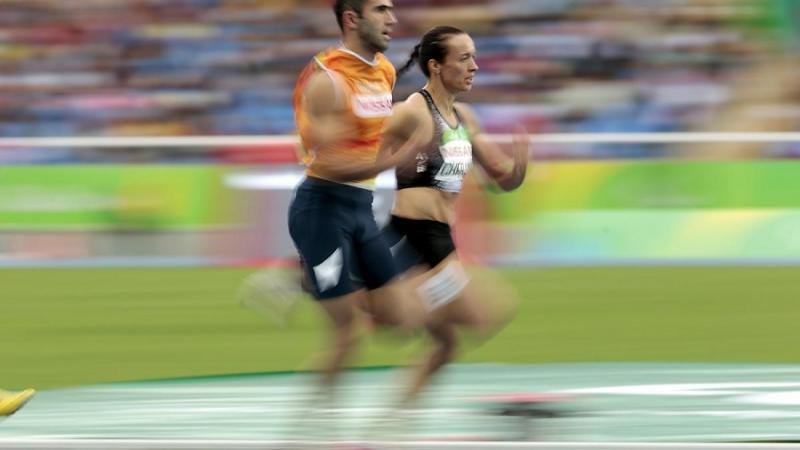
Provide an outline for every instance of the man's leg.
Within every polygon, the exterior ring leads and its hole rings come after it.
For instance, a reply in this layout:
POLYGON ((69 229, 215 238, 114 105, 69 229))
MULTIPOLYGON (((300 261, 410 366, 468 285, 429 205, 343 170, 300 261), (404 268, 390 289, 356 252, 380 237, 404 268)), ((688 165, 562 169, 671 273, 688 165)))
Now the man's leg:
POLYGON ((328 347, 323 355, 321 364, 322 378, 320 384, 321 396, 327 396, 332 395, 332 389, 336 385, 341 370, 351 359, 355 352, 358 343, 356 313, 356 299, 359 292, 340 297, 317 302, 323 310, 331 325, 331 337, 327 339, 328 347))

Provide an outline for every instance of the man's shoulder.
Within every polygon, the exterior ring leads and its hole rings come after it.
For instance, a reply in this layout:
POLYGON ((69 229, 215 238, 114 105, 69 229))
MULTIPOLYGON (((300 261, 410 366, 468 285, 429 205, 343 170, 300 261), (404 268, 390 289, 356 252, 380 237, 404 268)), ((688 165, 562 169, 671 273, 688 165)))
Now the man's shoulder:
POLYGON ((377 64, 382 68, 390 70, 393 73, 395 73, 395 68, 392 62, 382 53, 377 53, 376 56, 377 64))
POLYGON ((325 66, 343 58, 345 55, 338 48, 334 47, 330 47, 322 50, 315 54, 313 58, 313 62, 319 66, 320 65, 325 66))

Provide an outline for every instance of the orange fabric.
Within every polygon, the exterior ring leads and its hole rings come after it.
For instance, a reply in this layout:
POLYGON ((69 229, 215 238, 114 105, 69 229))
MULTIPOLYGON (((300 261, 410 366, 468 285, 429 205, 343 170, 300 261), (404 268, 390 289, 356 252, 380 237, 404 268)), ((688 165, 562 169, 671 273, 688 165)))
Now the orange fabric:
MULTIPOLYGON (((392 97, 391 93, 396 79, 395 68, 382 53, 377 54, 372 65, 354 54, 342 48, 332 48, 319 53, 305 68, 299 77, 294 92, 295 119, 304 151, 303 162, 306 166, 306 175, 326 179, 326 167, 335 164, 339 165, 351 162, 375 162, 380 143, 381 134, 385 121, 391 114, 392 97), (314 125, 304 110, 302 97, 305 85, 311 75, 320 70, 326 70, 335 78, 339 91, 344 87, 345 92, 340 100, 344 102, 344 114, 356 125, 359 137, 319 151, 311 146, 307 138, 308 132, 314 125)), ((374 186, 374 178, 355 183, 367 187, 374 186)))

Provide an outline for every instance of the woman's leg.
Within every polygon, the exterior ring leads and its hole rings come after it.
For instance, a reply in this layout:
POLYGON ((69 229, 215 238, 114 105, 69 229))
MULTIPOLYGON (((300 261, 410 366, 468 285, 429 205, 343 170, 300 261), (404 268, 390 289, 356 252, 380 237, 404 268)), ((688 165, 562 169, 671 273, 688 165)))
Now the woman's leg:
POLYGON ((513 293, 501 280, 494 278, 489 279, 487 272, 482 272, 476 277, 469 276, 454 252, 435 267, 411 281, 417 288, 418 293, 429 307, 426 324, 426 328, 432 340, 431 348, 412 376, 411 381, 401 399, 401 405, 410 404, 442 367, 454 360, 460 343, 460 332, 473 332, 481 342, 496 334, 510 319, 516 303, 513 293))

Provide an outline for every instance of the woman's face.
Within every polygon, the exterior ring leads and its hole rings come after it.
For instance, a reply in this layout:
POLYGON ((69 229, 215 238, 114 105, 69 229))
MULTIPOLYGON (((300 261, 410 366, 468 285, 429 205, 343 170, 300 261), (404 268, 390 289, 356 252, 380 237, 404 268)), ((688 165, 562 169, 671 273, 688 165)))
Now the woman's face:
POLYGON ((476 61, 476 52, 474 43, 470 36, 466 34, 458 34, 449 36, 444 43, 447 50, 446 56, 443 63, 438 64, 439 75, 444 86, 451 92, 455 93, 466 92, 471 90, 475 75, 478 69, 476 61))

